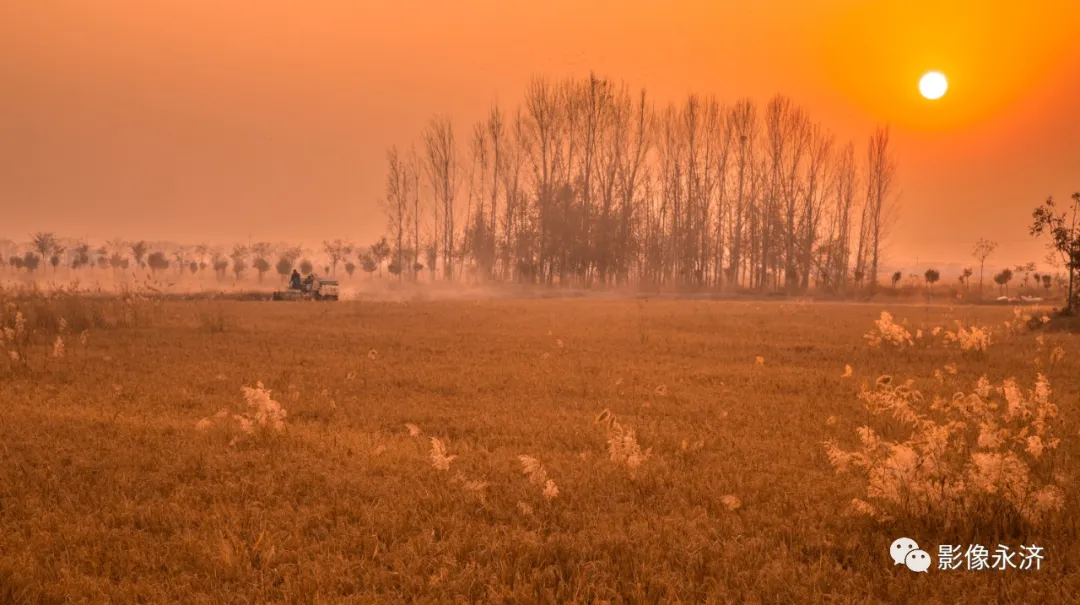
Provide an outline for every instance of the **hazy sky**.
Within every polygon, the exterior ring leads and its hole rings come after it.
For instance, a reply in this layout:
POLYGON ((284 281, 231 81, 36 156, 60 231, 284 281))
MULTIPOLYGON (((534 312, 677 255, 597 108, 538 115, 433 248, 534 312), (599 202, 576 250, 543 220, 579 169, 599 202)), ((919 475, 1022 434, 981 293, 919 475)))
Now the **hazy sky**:
POLYGON ((892 259, 967 260, 974 240, 984 235, 1001 241, 1000 261, 1042 260, 1043 247, 1026 236, 1031 208, 1051 194, 1064 198, 1080 188, 1080 3, 1073 0, 902 0, 764 0, 760 1, 530 0, 0 0, 0 235, 22 240, 37 229, 100 240, 113 237, 215 241, 228 239, 303 240, 343 237, 364 241, 382 233, 385 222, 375 203, 383 191, 386 147, 413 143, 434 111, 449 113, 463 132, 496 101, 508 108, 517 104, 529 77, 597 74, 649 89, 659 101, 678 99, 689 92, 711 93, 726 102, 746 95, 764 101, 777 92, 788 94, 842 138, 863 141, 876 123, 890 122, 900 163, 900 215, 889 246, 892 259), (917 79, 928 68, 945 72, 952 86, 946 98, 932 103, 917 96, 917 79))

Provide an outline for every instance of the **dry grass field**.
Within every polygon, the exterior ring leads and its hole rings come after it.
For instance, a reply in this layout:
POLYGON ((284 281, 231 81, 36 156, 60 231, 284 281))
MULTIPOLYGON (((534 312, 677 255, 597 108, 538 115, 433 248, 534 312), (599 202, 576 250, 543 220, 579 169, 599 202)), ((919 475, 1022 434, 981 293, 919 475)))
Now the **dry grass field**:
MULTIPOLYGON (((1000 327, 1015 317, 1011 308, 767 302, 564 300, 303 303, 85 300, 20 301, 27 335, 0 366, 0 603, 569 603, 1076 603, 1080 592, 1076 458, 1080 451, 1080 338, 1000 327), (982 374, 995 384, 1013 376, 1025 392, 1035 385, 1037 357, 1052 386, 1061 443, 1053 451, 1053 472, 1064 492, 1064 506, 1036 524, 1002 514, 1001 500, 983 499, 981 513, 954 524, 935 512, 876 519, 853 512, 852 499, 868 499, 866 482, 833 469, 825 441, 853 448, 856 428, 872 421, 859 393, 887 373, 897 382, 912 378, 926 395, 971 391, 982 374), (997 326, 990 349, 972 354, 938 344, 873 348, 864 337, 884 309, 915 331, 962 323, 997 326), (937 544, 1042 545, 1041 569, 939 571, 937 544), (904 535, 935 555, 935 566, 923 575, 892 564, 888 546, 904 535), (262 383, 286 415, 278 429, 277 407, 242 389, 262 383)), ((7 305, 2 320, 14 332, 15 306, 7 305)))

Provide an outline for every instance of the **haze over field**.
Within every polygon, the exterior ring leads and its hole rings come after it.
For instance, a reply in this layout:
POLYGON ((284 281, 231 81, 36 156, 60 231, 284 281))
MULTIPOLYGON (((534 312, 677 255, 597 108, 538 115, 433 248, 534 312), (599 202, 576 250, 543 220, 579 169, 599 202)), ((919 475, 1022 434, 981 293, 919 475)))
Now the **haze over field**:
POLYGON ((20 240, 40 229, 102 241, 111 238, 214 242, 345 239, 369 242, 384 232, 386 221, 376 202, 384 196, 386 148, 416 142, 433 113, 447 113, 464 136, 495 102, 512 112, 532 76, 583 77, 590 72, 648 90, 658 104, 677 102, 691 92, 716 95, 722 103, 748 96, 763 104, 775 93, 785 93, 843 140, 855 140, 861 152, 874 126, 889 122, 899 166, 897 192, 901 210, 885 251, 890 263, 969 261, 972 242, 986 236, 1002 244, 995 260, 1007 264, 1043 259, 1043 244, 1026 236, 1031 209, 1050 193, 1062 199, 1077 189, 1080 119, 1073 106, 1080 93, 1080 44, 1069 37, 1080 16, 1076 2, 907 2, 885 9, 852 0, 746 3, 548 2, 540 9, 529 4, 473 0, 449 3, 420 0, 401 2, 146 3, 131 1, 30 3, 1 0, 0 22, 0 203, 5 207, 0 235, 20 240), (933 103, 918 96, 917 78, 931 68, 949 76, 949 93, 933 103))
POLYGON ((1080 211, 1080 3, 1073 1, 701 0, 312 0, 0 0, 0 605, 70 603, 940 603, 1080 603, 1080 211))

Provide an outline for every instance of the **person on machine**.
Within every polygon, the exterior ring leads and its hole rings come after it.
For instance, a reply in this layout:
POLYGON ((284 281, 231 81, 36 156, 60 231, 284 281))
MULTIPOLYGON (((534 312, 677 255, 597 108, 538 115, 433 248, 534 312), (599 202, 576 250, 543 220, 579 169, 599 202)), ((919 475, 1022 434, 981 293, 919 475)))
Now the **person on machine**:
POLYGON ((301 289, 301 277, 297 270, 293 269, 290 279, 289 288, 298 290, 301 289))

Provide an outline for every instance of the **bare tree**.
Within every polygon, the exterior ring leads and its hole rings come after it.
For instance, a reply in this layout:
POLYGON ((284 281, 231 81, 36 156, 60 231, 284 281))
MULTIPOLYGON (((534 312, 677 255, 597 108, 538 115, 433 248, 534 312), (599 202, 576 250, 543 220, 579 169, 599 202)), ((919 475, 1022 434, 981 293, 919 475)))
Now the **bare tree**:
POLYGON ((801 234, 800 269, 800 287, 803 291, 809 288, 809 281, 814 262, 814 245, 818 238, 824 203, 832 188, 831 183, 835 177, 832 167, 834 139, 832 134, 822 129, 820 125, 815 124, 810 127, 808 146, 806 175, 803 193, 802 213, 798 229, 801 234))
MULTIPOLYGON (((489 277, 494 277, 498 258, 497 250, 498 244, 498 203, 499 187, 504 161, 502 153, 504 146, 504 127, 503 118, 498 106, 494 105, 490 110, 487 122, 487 134, 491 145, 492 159, 489 231, 490 235, 486 254, 492 261, 492 266, 489 277)), ((420 243, 417 243, 417 251, 420 243)))
MULTIPOLYGON (((442 212, 443 223, 440 225, 443 249, 444 275, 450 281, 453 277, 453 268, 452 259, 454 250, 455 216, 454 204, 457 191, 459 174, 456 145, 452 125, 449 118, 444 116, 435 116, 424 135, 426 150, 426 171, 433 191, 436 210, 436 224, 438 220, 438 211, 442 212)), ((439 241, 436 237, 435 246, 439 246, 439 241)))
POLYGON ((415 146, 411 146, 409 154, 407 174, 411 176, 413 203, 412 215, 413 223, 413 231, 412 248, 413 252, 412 265, 412 278, 416 279, 423 266, 420 262, 419 257, 421 244, 420 237, 421 208, 420 203, 420 163, 415 146))
POLYGON ((390 272, 402 278, 405 259, 403 257, 405 246, 409 202, 413 201, 410 189, 413 183, 407 164, 400 158, 398 150, 394 145, 387 153, 388 172, 383 203, 386 208, 388 216, 388 226, 391 238, 394 242, 393 259, 390 264, 397 269, 390 272))
POLYGON ((755 106, 751 100, 742 100, 733 107, 729 118, 731 127, 735 136, 738 151, 736 157, 736 177, 737 181, 734 211, 734 221, 732 225, 732 248, 730 254, 729 280, 735 285, 739 285, 744 251, 745 222, 748 209, 747 185, 750 179, 757 140, 758 123, 755 106))
POLYGON ((765 285, 765 278, 772 264, 774 276, 778 281, 779 253, 773 248, 774 230, 778 230, 778 214, 783 211, 784 230, 779 233, 783 243, 784 274, 786 287, 792 291, 797 284, 796 251, 796 218, 798 210, 798 177, 809 139, 809 123, 803 110, 795 106, 788 97, 778 96, 772 99, 766 109, 765 122, 770 166, 768 194, 764 197, 762 231, 762 253, 760 259, 761 284, 765 285))
POLYGON ((831 258, 827 279, 835 283, 838 288, 843 289, 846 285, 850 263, 851 249, 851 220, 857 185, 857 170, 854 144, 848 143, 837 156, 834 185, 835 205, 833 213, 834 226, 832 239, 829 243, 829 251, 831 258))
POLYGON ((894 186, 897 164, 889 147, 890 134, 888 126, 877 128, 871 137, 868 148, 867 176, 868 180, 868 219, 870 258, 869 274, 871 292, 876 289, 881 246, 886 236, 891 216, 890 200, 894 186))
POLYGON ((548 231, 551 224, 551 208, 555 195, 556 172, 560 169, 562 150, 559 142, 566 120, 565 112, 560 106, 558 92, 548 80, 534 77, 527 88, 525 102, 525 117, 522 141, 527 147, 533 170, 533 178, 536 189, 537 251, 536 268, 549 284, 553 277, 550 259, 550 248, 548 231))
POLYGON ((488 247, 489 227, 487 220, 486 203, 487 174, 489 162, 487 129, 484 122, 480 122, 475 125, 470 150, 470 161, 468 173, 468 192, 466 210, 467 221, 462 248, 465 254, 477 262, 479 270, 483 273, 491 272, 492 259, 487 256, 488 247), (473 213, 472 206, 474 200, 478 203, 475 215, 473 213))
POLYGON ((984 275, 985 261, 991 256, 998 246, 997 242, 985 239, 986 238, 980 238, 975 245, 972 255, 980 262, 980 284, 979 294, 981 298, 983 296, 984 280, 983 282, 984 275))

